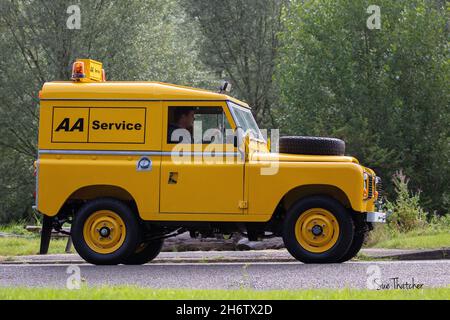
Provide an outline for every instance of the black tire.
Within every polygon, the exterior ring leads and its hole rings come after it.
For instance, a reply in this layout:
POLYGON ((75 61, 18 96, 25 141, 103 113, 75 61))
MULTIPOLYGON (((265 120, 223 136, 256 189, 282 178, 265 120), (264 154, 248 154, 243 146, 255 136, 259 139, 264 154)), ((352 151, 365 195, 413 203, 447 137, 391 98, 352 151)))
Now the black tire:
POLYGON ((355 228, 354 237, 351 245, 349 249, 345 255, 338 261, 340 262, 345 262, 355 257, 361 249, 367 237, 369 229, 366 222, 364 221, 365 215, 358 214, 359 216, 353 218, 355 228))
POLYGON ((135 250, 138 244, 141 240, 141 228, 136 214, 124 203, 114 198, 99 198, 90 201, 83 205, 75 215, 71 230, 71 234, 74 247, 80 256, 89 263, 99 265, 114 265, 119 263, 130 256, 135 250), (99 253, 91 249, 84 238, 83 231, 84 225, 87 219, 94 213, 101 210, 110 210, 120 216, 123 221, 126 231, 125 237, 120 247, 112 253, 99 253))
POLYGON ((299 200, 289 209, 285 218, 283 229, 283 239, 285 246, 292 256, 298 260, 305 263, 334 263, 339 262, 341 258, 345 255, 351 246, 354 235, 354 226, 352 218, 348 210, 333 198, 326 196, 313 196, 299 200), (333 215, 339 225, 339 233, 333 246, 323 252, 313 252, 303 247, 297 239, 295 229, 297 221, 303 213, 312 208, 318 208, 325 209, 333 215))
POLYGON ((160 239, 161 240, 154 240, 150 242, 144 243, 139 244, 137 248, 134 253, 122 261, 123 264, 130 265, 141 265, 147 263, 151 261, 159 255, 163 246, 164 240, 160 239))
POLYGON ((345 141, 336 138, 318 137, 296 136, 286 136, 280 138, 279 143, 279 153, 295 154, 316 155, 336 155, 340 156, 344 155, 345 151, 345 141))

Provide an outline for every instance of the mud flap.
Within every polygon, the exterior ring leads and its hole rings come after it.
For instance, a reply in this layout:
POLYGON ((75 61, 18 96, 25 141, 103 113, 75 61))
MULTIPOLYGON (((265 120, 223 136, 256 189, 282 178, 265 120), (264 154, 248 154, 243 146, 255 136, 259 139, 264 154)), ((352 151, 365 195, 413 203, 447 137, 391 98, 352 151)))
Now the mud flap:
POLYGON ((41 238, 40 249, 39 254, 46 254, 48 253, 49 245, 51 237, 51 233, 53 228, 53 217, 49 217, 45 215, 43 215, 43 221, 41 233, 41 238))

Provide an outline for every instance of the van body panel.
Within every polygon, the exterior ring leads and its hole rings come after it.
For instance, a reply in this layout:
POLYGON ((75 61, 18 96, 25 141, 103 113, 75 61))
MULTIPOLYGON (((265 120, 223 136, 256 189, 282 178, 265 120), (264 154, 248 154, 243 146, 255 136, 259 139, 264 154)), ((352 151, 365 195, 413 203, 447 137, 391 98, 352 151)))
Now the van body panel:
POLYGON ((232 101, 247 109, 247 104, 221 93, 155 82, 105 82, 93 83, 51 82, 44 85, 41 93, 37 192, 37 211, 49 216, 57 215, 67 202, 95 198, 103 193, 135 202, 140 218, 150 221, 184 221, 263 222, 269 220, 280 205, 289 206, 294 196, 314 193, 331 194, 357 212, 373 211, 375 199, 363 200, 363 171, 374 174, 370 169, 362 167, 355 158, 344 156, 325 156, 274 154, 269 152, 265 141, 246 140, 244 151, 229 140, 222 145, 194 144, 187 146, 174 145, 168 142, 168 111, 170 107, 222 108, 224 117, 233 131, 237 127, 227 101, 232 101), (178 155, 181 150, 192 162, 180 164, 178 155), (145 169, 139 168, 142 159, 149 161, 151 165, 145 169), (267 169, 275 168, 276 174, 267 174, 267 169))

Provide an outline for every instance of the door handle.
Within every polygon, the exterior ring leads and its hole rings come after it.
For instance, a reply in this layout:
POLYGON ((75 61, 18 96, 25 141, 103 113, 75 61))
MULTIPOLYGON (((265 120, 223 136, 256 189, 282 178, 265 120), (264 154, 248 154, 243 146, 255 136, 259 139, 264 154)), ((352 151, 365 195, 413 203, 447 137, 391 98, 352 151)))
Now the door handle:
POLYGON ((177 184, 178 176, 178 172, 170 172, 169 175, 168 184, 177 184))

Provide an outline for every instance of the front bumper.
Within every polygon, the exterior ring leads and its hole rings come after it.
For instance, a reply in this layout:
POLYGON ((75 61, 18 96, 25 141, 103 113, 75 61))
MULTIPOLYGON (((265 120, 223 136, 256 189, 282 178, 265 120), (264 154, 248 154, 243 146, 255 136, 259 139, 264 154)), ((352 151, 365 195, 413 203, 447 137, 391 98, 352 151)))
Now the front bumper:
POLYGON ((386 223, 386 220, 389 215, 388 213, 384 212, 367 212, 366 215, 366 220, 367 222, 376 223, 386 223))
MULTIPOLYGON (((380 197, 380 195, 377 195, 377 199, 375 200, 374 207, 375 211, 372 211, 366 212, 366 221, 370 223, 386 223, 387 218, 392 214, 392 210, 387 210, 387 212, 384 211, 383 198, 380 197)), ((377 186, 377 192, 379 191, 381 192, 380 186, 381 180, 376 177, 378 182, 377 183, 376 188, 377 186)))

